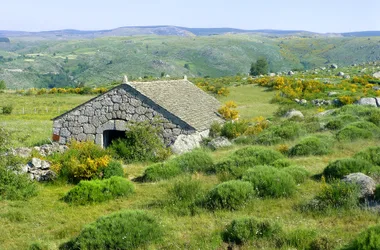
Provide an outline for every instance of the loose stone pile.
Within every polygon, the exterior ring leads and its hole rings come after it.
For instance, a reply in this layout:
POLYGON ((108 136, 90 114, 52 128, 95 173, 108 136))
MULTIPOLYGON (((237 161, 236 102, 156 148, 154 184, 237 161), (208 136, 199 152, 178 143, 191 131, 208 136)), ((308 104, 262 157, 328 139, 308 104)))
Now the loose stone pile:
POLYGON ((29 174, 29 175, 32 180, 41 181, 46 181, 54 179, 57 175, 52 171, 50 169, 51 165, 48 161, 42 160, 38 158, 32 158, 32 160, 26 165, 22 168, 22 172, 25 173, 29 174))

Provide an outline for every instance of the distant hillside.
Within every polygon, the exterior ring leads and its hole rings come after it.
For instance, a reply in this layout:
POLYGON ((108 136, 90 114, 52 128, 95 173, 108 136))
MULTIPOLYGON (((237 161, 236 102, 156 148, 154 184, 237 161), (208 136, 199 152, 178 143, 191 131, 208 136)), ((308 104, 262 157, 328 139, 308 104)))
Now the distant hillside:
MULTIPOLYGON (((334 36, 330 37, 318 36, 294 35, 286 36, 249 34, 229 34, 212 36, 194 36, 193 32, 200 34, 205 31, 200 30, 173 36, 150 35, 142 36, 110 36, 91 39, 65 39, 61 40, 45 38, 41 39, 36 39, 29 37, 12 37, 10 43, 0 43, 0 80, 4 80, 9 88, 51 87, 75 86, 81 83, 89 85, 99 85, 122 79, 124 73, 133 78, 148 76, 158 77, 162 75, 179 76, 187 75, 204 77, 209 76, 214 77, 239 74, 247 74, 251 63, 262 56, 267 58, 271 72, 287 71, 293 69, 311 69, 318 67, 327 66, 332 63, 343 65, 373 61, 380 61, 380 37, 352 37, 334 36)), ((152 27, 156 31, 168 32, 165 27, 152 27)), ((127 32, 121 28, 116 33, 127 32)), ((78 31, 65 31, 74 34, 78 31)), ((173 28, 171 32, 180 32, 173 28)))
MULTIPOLYGON (((201 36, 220 35, 232 33, 235 34, 255 34, 281 36, 290 36, 294 35, 301 36, 310 36, 314 35, 323 36, 331 36, 331 34, 326 34, 307 31, 295 30, 273 30, 269 29, 253 30, 249 30, 230 28, 190 28, 165 25, 159 26, 129 26, 106 30, 100 30, 86 31, 70 29, 50 31, 33 32, 0 30, 0 36, 11 37, 26 37, 56 39, 66 39, 91 38, 115 36, 125 36, 148 35, 173 36, 201 36)), ((339 33, 332 34, 335 36, 354 37, 375 36, 380 36, 380 31, 365 31, 361 32, 339 33)))

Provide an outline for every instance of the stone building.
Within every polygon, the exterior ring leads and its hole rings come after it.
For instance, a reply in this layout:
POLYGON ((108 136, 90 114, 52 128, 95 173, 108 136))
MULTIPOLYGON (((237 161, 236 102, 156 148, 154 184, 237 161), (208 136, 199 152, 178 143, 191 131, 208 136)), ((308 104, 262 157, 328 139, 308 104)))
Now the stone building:
POLYGON ((216 111, 221 105, 216 99, 199 89, 185 78, 181 80, 146 82, 131 82, 125 77, 122 84, 53 119, 53 140, 65 145, 71 139, 82 141, 90 140, 106 148, 113 140, 124 136, 128 122, 136 122, 149 121, 161 127, 163 139, 167 146, 171 146, 174 152, 181 153, 198 146, 203 137, 207 137, 210 126, 214 121, 222 123, 223 120, 216 111))

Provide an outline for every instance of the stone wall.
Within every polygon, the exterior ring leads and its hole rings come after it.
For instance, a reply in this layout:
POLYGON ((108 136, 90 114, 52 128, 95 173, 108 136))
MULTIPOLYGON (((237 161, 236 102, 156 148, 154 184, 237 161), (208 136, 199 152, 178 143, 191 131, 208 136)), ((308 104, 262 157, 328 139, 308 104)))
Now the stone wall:
POLYGON ((103 132, 106 130, 112 130, 125 131, 128 121, 135 121, 139 122, 146 121, 153 122, 162 128, 164 141, 168 146, 174 143, 176 139, 179 135, 188 135, 193 134, 195 130, 177 117, 162 108, 127 84, 123 84, 106 93, 93 99, 54 119, 53 128, 53 140, 57 141, 61 144, 67 143, 70 139, 74 139, 78 141, 84 141, 88 140, 93 141, 100 145, 103 145, 103 132))

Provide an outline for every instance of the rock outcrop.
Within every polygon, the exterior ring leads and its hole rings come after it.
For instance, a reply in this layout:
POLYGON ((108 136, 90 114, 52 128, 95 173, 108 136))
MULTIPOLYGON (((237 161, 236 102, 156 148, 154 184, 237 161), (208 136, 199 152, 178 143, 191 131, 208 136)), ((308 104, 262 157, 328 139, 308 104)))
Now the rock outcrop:
POLYGON ((352 183, 358 185, 360 192, 360 198, 364 198, 366 199, 372 197, 376 188, 376 184, 374 180, 370 177, 362 173, 354 173, 347 175, 341 180, 348 183, 352 183))

